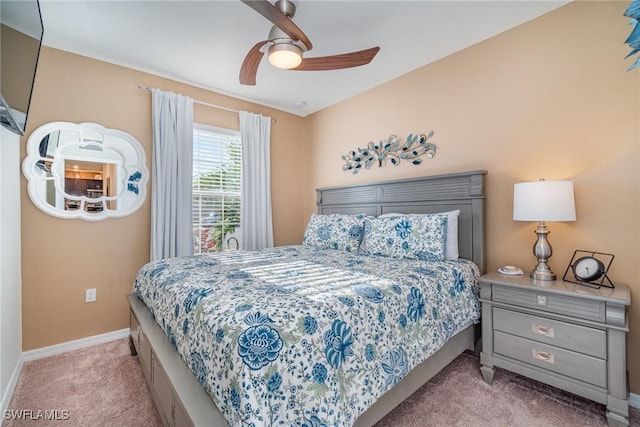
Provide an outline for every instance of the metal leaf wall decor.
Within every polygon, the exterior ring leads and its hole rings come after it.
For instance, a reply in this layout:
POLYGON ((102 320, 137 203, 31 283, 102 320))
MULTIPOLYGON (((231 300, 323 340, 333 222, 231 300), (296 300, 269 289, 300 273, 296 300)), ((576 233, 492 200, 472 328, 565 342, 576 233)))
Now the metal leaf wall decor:
POLYGON ((397 166, 402 159, 409 161, 414 165, 418 165, 422 163, 421 156, 426 155, 427 158, 433 158, 436 153, 436 145, 427 141, 433 136, 434 132, 432 130, 428 135, 420 134, 409 134, 403 144, 400 141, 395 135, 391 135, 387 140, 381 140, 377 145, 371 140, 365 148, 357 148, 357 151, 351 151, 347 154, 341 156, 345 163, 342 168, 343 171, 350 171, 355 175, 362 167, 369 169, 375 160, 380 168, 383 164, 383 160, 388 159, 393 165, 397 166))
MULTIPOLYGON (((627 39, 625 41, 633 50, 624 58, 627 58, 640 52, 640 0, 633 0, 630 5, 624 13, 625 16, 632 18, 632 24, 634 27, 627 39)), ((630 67, 628 71, 640 66, 640 57, 638 57, 630 67)))

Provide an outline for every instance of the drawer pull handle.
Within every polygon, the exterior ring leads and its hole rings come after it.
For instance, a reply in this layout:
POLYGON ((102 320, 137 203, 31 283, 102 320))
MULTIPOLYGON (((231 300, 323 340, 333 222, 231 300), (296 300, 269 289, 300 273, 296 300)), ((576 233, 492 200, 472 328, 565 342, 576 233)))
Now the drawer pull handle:
POLYGON ((551 353, 534 349, 533 350, 533 358, 539 360, 549 363, 554 364, 555 362, 555 357, 553 353, 551 353))
POLYGON ((547 337, 554 338, 554 328, 541 325, 532 324, 532 330, 535 334, 540 335, 542 335, 547 337))

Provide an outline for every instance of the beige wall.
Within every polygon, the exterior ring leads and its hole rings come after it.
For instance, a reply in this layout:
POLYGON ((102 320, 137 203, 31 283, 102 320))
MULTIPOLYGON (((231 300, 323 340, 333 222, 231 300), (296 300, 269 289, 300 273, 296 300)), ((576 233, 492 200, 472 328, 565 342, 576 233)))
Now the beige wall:
POLYGON ((304 141, 310 148, 304 212, 308 215, 316 209, 312 188, 478 169, 487 169, 487 266, 490 271, 504 264, 515 264, 529 270, 535 265, 532 252, 535 224, 512 221, 513 183, 541 178, 574 180, 576 196, 577 221, 573 223, 550 223, 550 241, 555 250, 549 264, 562 277, 575 248, 614 253, 616 257, 610 271, 614 283, 627 283, 632 287, 631 330, 628 339, 628 357, 632 391, 640 394, 640 367, 637 362, 640 351, 640 228, 639 71, 626 72, 631 60, 622 60, 629 50, 623 42, 630 32, 629 20, 621 15, 629 2, 580 2, 571 4, 542 17, 308 117, 304 120, 304 141), (419 166, 407 164, 364 170, 355 175, 341 171, 341 154, 394 134, 404 138, 408 133, 425 132, 436 131, 432 140, 438 147, 437 156, 419 166))
MULTIPOLYGON (((129 327, 125 295, 130 292, 136 272, 149 260, 150 218, 149 199, 139 211, 128 217, 95 222, 54 218, 37 209, 31 202, 26 191, 26 180, 21 178, 22 213, 23 295, 23 350, 29 350, 129 327), (85 288, 97 288, 97 302, 84 303, 85 288)), ((276 118, 277 122, 271 128, 274 238, 277 245, 299 243, 304 229, 301 200, 303 189, 301 180, 302 166, 290 158, 302 158, 302 118, 293 115, 122 67, 44 47, 40 58, 28 123, 27 135, 42 124, 53 121, 96 122, 110 128, 121 129, 137 138, 145 149, 149 169, 152 143, 150 94, 137 89, 139 83, 191 96, 195 99, 236 109, 244 109, 276 118)), ((238 114, 195 104, 194 111, 195 122, 239 130, 238 114)), ((22 159, 26 156, 25 142, 22 138, 22 159)))

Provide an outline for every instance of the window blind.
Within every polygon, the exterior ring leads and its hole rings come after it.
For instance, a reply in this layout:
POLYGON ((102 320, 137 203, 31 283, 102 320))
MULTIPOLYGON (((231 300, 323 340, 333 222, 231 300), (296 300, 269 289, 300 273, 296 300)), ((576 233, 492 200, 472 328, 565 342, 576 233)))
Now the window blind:
MULTIPOLYGON (((241 166, 241 146, 239 132, 199 125, 195 125, 193 135, 193 196, 192 207, 194 242, 194 253, 199 253, 219 251, 227 247, 227 241, 234 236, 239 243, 241 166)), ((231 247, 236 248, 236 241, 231 239, 231 247)))

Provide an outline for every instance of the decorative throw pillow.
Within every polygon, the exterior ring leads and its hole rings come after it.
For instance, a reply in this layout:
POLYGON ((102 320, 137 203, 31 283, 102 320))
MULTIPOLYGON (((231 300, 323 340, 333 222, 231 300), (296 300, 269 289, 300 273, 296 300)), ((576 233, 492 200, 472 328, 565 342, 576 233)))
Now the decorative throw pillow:
POLYGON ((403 215, 391 217, 368 219, 365 222, 366 253, 376 255, 399 258, 419 259, 429 261, 439 261, 444 259, 445 253, 448 219, 448 215, 403 215))
POLYGON ((304 234, 303 243, 305 245, 328 249, 335 249, 356 252, 358 249, 362 238, 364 227, 364 221, 367 216, 366 214, 347 215, 341 214, 314 214, 311 217, 304 234))
MULTIPOLYGON (((458 218, 461 210, 452 210, 452 211, 433 213, 435 214, 408 214, 412 216, 419 215, 447 215, 448 219, 446 238, 445 259, 450 260, 455 260, 459 258, 458 237, 458 218)), ((389 213, 378 216, 378 218, 386 218, 406 215, 399 213, 389 213)), ((362 246, 365 246, 365 241, 363 240, 362 246)))

